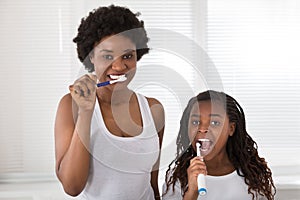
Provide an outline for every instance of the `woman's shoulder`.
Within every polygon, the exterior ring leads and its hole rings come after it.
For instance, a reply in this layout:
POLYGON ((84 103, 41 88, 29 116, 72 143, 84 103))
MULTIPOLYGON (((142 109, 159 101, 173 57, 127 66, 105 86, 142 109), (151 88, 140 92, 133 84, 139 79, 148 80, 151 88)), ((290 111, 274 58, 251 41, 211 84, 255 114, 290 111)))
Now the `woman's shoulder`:
POLYGON ((61 98, 59 102, 59 105, 63 104, 61 105, 63 105, 67 103, 68 105, 71 101, 72 103, 72 97, 70 93, 68 93, 63 96, 61 98))
POLYGON ((57 110, 57 115, 59 114, 65 116, 65 117, 69 115, 71 114, 69 113, 72 113, 77 110, 77 106, 76 105, 73 101, 72 97, 70 93, 63 95, 59 102, 57 110))
POLYGON ((164 108, 161 102, 158 100, 154 98, 150 97, 146 97, 147 100, 152 113, 155 116, 153 117, 157 117, 161 119, 160 120, 164 119, 164 108))
POLYGON ((156 98, 150 97, 145 96, 146 100, 147 99, 149 106, 160 105, 161 105, 162 109, 163 109, 162 103, 158 100, 156 98))
MULTIPOLYGON (((165 121, 165 117, 164 108, 161 102, 156 99, 151 97, 145 97, 148 103, 152 116, 152 117, 154 121, 157 132, 162 136, 159 137, 162 137, 164 131, 165 121)), ((138 93, 137 95, 139 95, 138 93)))
POLYGON ((154 117, 158 117, 162 119, 164 119, 164 108, 161 102, 155 98, 151 97, 149 97, 136 93, 137 96, 141 96, 145 98, 146 98, 147 101, 151 111, 154 116, 154 117))

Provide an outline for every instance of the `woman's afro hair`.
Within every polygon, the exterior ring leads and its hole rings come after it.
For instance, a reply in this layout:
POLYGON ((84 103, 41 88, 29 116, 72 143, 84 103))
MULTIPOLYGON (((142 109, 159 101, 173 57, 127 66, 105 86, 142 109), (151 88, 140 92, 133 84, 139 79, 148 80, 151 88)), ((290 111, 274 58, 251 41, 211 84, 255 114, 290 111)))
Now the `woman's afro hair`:
POLYGON ((105 37, 110 36, 117 34, 121 34, 129 38, 136 45, 137 57, 138 61, 143 55, 148 53, 149 49, 147 45, 148 40, 147 34, 144 27, 144 22, 138 19, 139 13, 135 14, 128 9, 129 8, 111 5, 107 7, 100 7, 91 11, 87 17, 82 19, 78 29, 78 34, 72 41, 77 44, 77 51, 79 60, 84 64, 86 69, 90 72, 94 72, 94 65, 90 62, 89 54, 93 52, 93 48, 105 37))

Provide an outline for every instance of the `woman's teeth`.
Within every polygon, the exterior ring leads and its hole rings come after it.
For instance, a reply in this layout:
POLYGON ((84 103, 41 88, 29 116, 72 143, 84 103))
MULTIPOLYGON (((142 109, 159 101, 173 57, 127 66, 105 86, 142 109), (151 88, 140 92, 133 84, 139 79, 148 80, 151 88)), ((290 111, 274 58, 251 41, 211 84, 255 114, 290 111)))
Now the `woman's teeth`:
POLYGON ((119 79, 126 76, 125 75, 125 74, 121 75, 109 75, 110 79, 115 80, 119 79))

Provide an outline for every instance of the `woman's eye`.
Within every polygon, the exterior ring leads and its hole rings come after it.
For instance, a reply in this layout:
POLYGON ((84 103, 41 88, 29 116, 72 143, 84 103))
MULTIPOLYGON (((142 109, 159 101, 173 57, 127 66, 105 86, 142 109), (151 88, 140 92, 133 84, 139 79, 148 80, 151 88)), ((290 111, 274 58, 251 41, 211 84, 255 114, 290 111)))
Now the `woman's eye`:
POLYGON ((129 59, 133 57, 133 54, 125 54, 124 56, 123 54, 123 59, 129 59))
POLYGON ((106 60, 113 60, 114 59, 112 55, 103 55, 103 58, 106 60))

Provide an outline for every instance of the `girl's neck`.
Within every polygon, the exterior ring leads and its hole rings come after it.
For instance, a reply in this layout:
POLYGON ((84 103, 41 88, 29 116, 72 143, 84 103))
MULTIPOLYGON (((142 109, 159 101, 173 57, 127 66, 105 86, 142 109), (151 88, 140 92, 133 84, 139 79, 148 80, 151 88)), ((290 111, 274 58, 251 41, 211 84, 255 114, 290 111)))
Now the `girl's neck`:
POLYGON ((232 173, 235 169, 231 161, 230 161, 228 156, 227 153, 226 154, 222 156, 218 156, 214 158, 211 160, 205 161, 207 167, 208 175, 216 176, 220 176, 225 175, 232 173))

